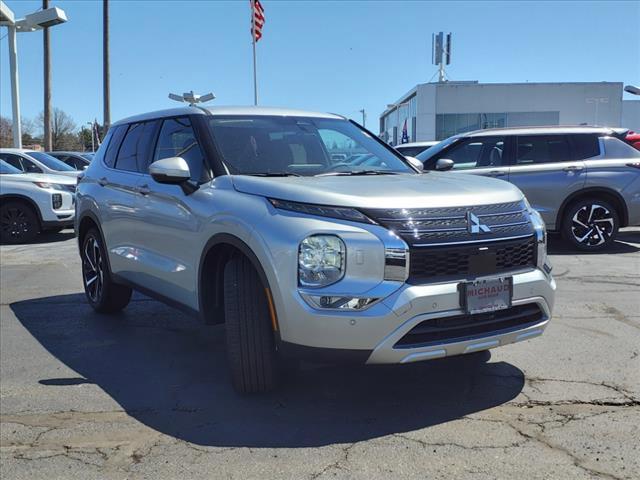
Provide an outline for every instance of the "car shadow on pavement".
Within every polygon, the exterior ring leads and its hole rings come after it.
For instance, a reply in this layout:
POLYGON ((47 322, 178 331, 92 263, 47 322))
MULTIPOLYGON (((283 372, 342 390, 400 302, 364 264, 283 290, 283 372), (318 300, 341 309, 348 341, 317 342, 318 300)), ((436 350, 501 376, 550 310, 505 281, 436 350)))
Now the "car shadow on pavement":
POLYGON ((506 362, 488 362, 490 353, 408 365, 386 366, 319 366, 305 365, 276 392, 264 395, 245 396, 235 393, 228 378, 223 326, 206 326, 157 302, 137 295, 124 312, 114 316, 94 314, 80 293, 12 303, 11 308, 21 323, 50 353, 77 373, 68 379, 40 379, 41 388, 67 389, 80 383, 96 384, 122 406, 127 414, 157 431, 195 444, 226 447, 308 447, 355 442, 393 434, 400 434, 453 420, 503 404, 515 398, 523 389, 524 377, 522 370, 506 362))
POLYGON ((631 243, 640 243, 640 232, 636 231, 620 231, 616 240, 609 247, 602 251, 590 252, 581 251, 575 248, 567 242, 565 242, 559 234, 549 234, 548 253, 554 255, 602 255, 611 254, 634 253, 640 251, 640 248, 631 243))

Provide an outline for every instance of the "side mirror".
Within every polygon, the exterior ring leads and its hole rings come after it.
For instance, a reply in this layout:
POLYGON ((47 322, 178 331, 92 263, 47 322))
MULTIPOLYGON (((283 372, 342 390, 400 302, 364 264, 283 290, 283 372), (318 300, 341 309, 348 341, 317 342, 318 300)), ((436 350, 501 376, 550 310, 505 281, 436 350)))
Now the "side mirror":
POLYGON ((416 158, 411 156, 405 156, 405 157, 410 164, 421 172, 424 170, 424 166, 422 162, 416 158))
POLYGON ((180 157, 171 157, 154 161, 149 167, 149 172, 152 178, 157 182, 163 184, 168 184, 179 185, 187 195, 196 191, 198 186, 190 181, 191 176, 189 167, 186 161, 180 157))
POLYGON ((451 170, 454 166, 454 161, 450 159, 444 159, 442 158, 437 160, 435 166, 435 170, 440 171, 446 171, 451 170))

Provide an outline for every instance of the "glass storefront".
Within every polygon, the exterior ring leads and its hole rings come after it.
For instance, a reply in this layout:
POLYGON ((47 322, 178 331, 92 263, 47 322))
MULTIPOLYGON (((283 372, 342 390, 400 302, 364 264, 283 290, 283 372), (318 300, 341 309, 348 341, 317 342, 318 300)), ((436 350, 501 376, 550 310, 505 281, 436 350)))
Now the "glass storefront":
POLYGON ((547 111, 545 112, 516 112, 494 113, 472 113, 436 114, 436 140, 442 140, 456 134, 476 130, 492 128, 496 128, 520 126, 555 125, 559 124, 559 111, 547 111))
POLYGON ((381 138, 386 142, 392 145, 397 145, 401 143, 406 143, 416 141, 416 135, 415 128, 417 112, 417 98, 415 95, 410 98, 400 103, 398 108, 394 109, 381 119, 381 138), (405 122, 406 124, 406 135, 402 135, 405 130, 405 122))

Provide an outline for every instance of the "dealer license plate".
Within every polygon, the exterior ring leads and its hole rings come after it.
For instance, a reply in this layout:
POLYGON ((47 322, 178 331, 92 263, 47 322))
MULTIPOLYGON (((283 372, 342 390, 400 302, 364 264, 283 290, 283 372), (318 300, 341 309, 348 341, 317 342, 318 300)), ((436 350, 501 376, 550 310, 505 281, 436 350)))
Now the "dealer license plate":
POLYGON ((489 312, 505 309, 511 307, 512 293, 512 277, 499 277, 501 278, 484 279, 462 284, 462 302, 463 306, 469 314, 489 312))

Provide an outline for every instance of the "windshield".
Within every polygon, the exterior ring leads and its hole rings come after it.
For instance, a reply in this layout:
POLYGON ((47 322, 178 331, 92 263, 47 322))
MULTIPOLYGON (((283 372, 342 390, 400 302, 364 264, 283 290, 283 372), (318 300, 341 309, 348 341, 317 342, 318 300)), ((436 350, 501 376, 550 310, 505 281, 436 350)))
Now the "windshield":
POLYGON ((209 118, 209 128, 226 165, 231 174, 260 175, 291 175, 310 176, 326 174, 349 174, 368 173, 375 174, 416 173, 407 164, 378 141, 347 120, 319 118, 270 116, 216 116, 209 118))
POLYGON ((26 152, 29 156, 37 160, 43 164, 47 167, 53 170, 60 171, 74 171, 76 170, 60 160, 59 160, 52 156, 42 152, 28 151, 30 152, 26 152))
POLYGON ((457 141, 462 137, 459 136, 452 136, 432 146, 420 153, 416 155, 416 158, 423 162, 428 160, 448 146, 457 141))
POLYGON ((3 160, 0 160, 0 174, 19 174, 23 173, 22 171, 14 167, 3 160))
POLYGON ((79 155, 90 162, 92 161, 94 157, 94 153, 83 153, 79 155))

